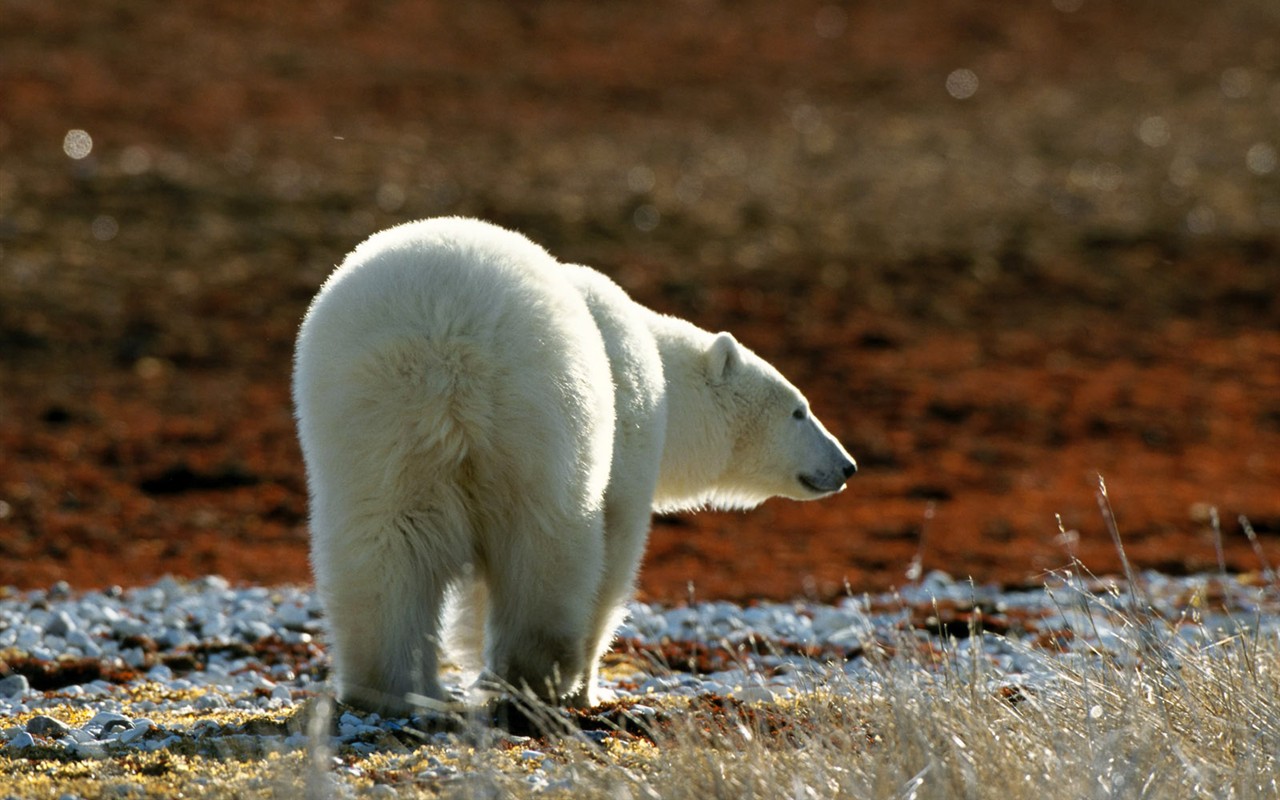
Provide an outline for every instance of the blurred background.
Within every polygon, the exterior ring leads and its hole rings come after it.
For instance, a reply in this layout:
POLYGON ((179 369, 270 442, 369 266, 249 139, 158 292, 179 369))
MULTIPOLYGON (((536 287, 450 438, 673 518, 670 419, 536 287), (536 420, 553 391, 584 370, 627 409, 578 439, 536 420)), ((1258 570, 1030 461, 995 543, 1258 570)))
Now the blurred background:
POLYGON ((913 564, 983 581, 1032 582, 1077 556, 1098 573, 1119 565, 1097 498, 1102 474, 1131 559, 1175 574, 1216 568, 1261 569, 1239 518, 1249 517, 1264 558, 1280 561, 1280 5, 1268 0, 1204 2, 677 0, 539 3, 286 0, 272 3, 0 0, 0 584, 98 586, 212 572, 264 583, 307 581, 305 487, 288 394, 293 335, 312 294, 345 252, 380 227, 441 213, 475 215, 521 230, 562 258, 601 268, 646 305, 729 331, 785 371, 863 466, 844 495, 815 504, 775 500, 748 514, 705 513, 656 520, 641 593, 651 599, 830 596, 906 584, 913 564))

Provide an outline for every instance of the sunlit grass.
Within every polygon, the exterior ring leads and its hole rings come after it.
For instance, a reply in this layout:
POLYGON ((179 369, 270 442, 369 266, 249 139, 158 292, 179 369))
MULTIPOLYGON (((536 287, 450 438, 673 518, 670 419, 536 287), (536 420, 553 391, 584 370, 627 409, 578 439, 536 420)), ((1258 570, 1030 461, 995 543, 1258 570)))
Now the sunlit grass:
MULTIPOLYGON (((410 780, 398 787, 402 795, 697 798, 788 797, 1046 798, 1115 797, 1275 797, 1280 790, 1280 649, 1275 638, 1241 635, 1200 646, 1186 646, 1183 636, 1165 641, 1145 618, 1123 618, 1127 647, 1101 657, 1071 658, 1044 653, 1041 672, 1022 685, 993 670, 983 658, 951 658, 943 667, 931 656, 902 655, 873 659, 864 669, 836 675, 823 687, 780 703, 738 704, 722 700, 660 703, 663 713, 645 737, 611 739, 602 746, 572 736, 547 744, 466 748, 455 779, 418 786, 410 780), (528 745, 543 751, 537 775, 512 752, 528 745)), ((406 755, 401 769, 427 756, 420 751, 406 755)))

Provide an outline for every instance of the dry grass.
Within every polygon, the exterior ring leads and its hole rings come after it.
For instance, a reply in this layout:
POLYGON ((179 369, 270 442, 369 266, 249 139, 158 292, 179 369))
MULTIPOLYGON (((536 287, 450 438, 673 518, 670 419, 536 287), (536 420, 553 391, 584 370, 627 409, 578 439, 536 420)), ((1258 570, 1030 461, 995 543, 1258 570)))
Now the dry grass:
MULTIPOLYGON (((1192 596, 1186 618, 1173 621, 1150 614, 1141 591, 1097 597, 1074 579, 1056 584, 1055 595, 1081 637, 1101 642, 1099 649, 1059 653, 1001 639, 996 659, 973 644, 989 632, 940 642, 910 630, 848 665, 831 665, 812 689, 773 703, 743 703, 723 698, 650 700, 657 713, 643 717, 640 733, 524 740, 476 727, 468 735, 427 737, 420 745, 388 737, 367 754, 348 748, 330 753, 324 736, 313 736, 310 748, 284 749, 281 737, 195 737, 158 754, 118 752, 99 759, 75 760, 53 751, 0 756, 0 794, 54 798, 71 791, 82 797, 176 796, 201 797, 606 797, 610 798, 883 797, 919 798, 1275 797, 1280 791, 1280 646, 1275 627, 1236 619, 1237 633, 1220 636, 1194 617, 1205 598, 1192 596)), ((226 719, 227 732, 244 722, 226 719)))
POLYGON ((600 757, 575 760, 572 796, 598 796, 709 797, 990 797, 995 798, 1166 797, 1276 797, 1280 735, 1280 650, 1274 637, 1238 636, 1198 648, 1178 644, 1185 639, 1133 615, 1123 619, 1126 649, 1104 658, 1067 659, 1045 654, 1040 662, 1045 672, 1021 687, 993 671, 983 658, 956 657, 940 670, 930 658, 891 658, 788 705, 731 714, 727 721, 693 713, 657 736, 649 758, 637 758, 629 769, 600 757))

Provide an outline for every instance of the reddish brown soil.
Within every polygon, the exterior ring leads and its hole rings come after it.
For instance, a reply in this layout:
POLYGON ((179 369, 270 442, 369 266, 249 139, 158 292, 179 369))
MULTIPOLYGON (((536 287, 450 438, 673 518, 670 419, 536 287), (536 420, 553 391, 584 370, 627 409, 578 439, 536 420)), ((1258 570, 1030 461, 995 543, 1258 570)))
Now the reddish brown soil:
POLYGON ((1229 568, 1259 568, 1237 516, 1250 518, 1266 558, 1280 562, 1280 113, 1280 44, 1268 4, 1160 4, 1042 3, 1010 9, 977 2, 834 5, 697 0, 626 5, 552 1, 518 13, 499 3, 193 3, 165 6, 117 0, 74 9, 44 2, 9 3, 0 42, 0 584, 99 586, 213 572, 253 582, 306 582, 305 488, 287 394, 292 337, 307 301, 334 262, 368 233, 397 221, 445 213, 477 214, 522 229, 564 258, 598 265, 648 304, 736 334, 789 374, 863 466, 843 496, 808 505, 775 500, 750 513, 685 515, 656 521, 641 587, 648 598, 827 596, 904 584, 911 562, 984 581, 1024 582, 1077 556, 1097 572, 1119 566, 1098 502, 1098 474, 1104 476, 1129 558, 1174 573, 1215 567, 1218 542, 1209 511, 1216 506, 1229 568), (963 67, 979 77, 978 93, 963 101, 947 94, 947 77, 963 67), (68 129, 89 131, 93 153, 74 161, 61 148, 68 129))

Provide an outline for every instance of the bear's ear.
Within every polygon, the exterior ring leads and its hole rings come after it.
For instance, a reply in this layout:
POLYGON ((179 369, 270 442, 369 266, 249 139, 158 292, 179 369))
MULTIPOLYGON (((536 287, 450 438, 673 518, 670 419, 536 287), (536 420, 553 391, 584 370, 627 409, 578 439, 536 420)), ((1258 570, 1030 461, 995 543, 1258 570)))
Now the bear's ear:
POLYGON ((742 362, 742 357, 737 342, 732 335, 726 332, 722 332, 716 335, 706 354, 707 362, 707 372, 709 380, 712 384, 718 384, 726 382, 740 366, 742 362))

